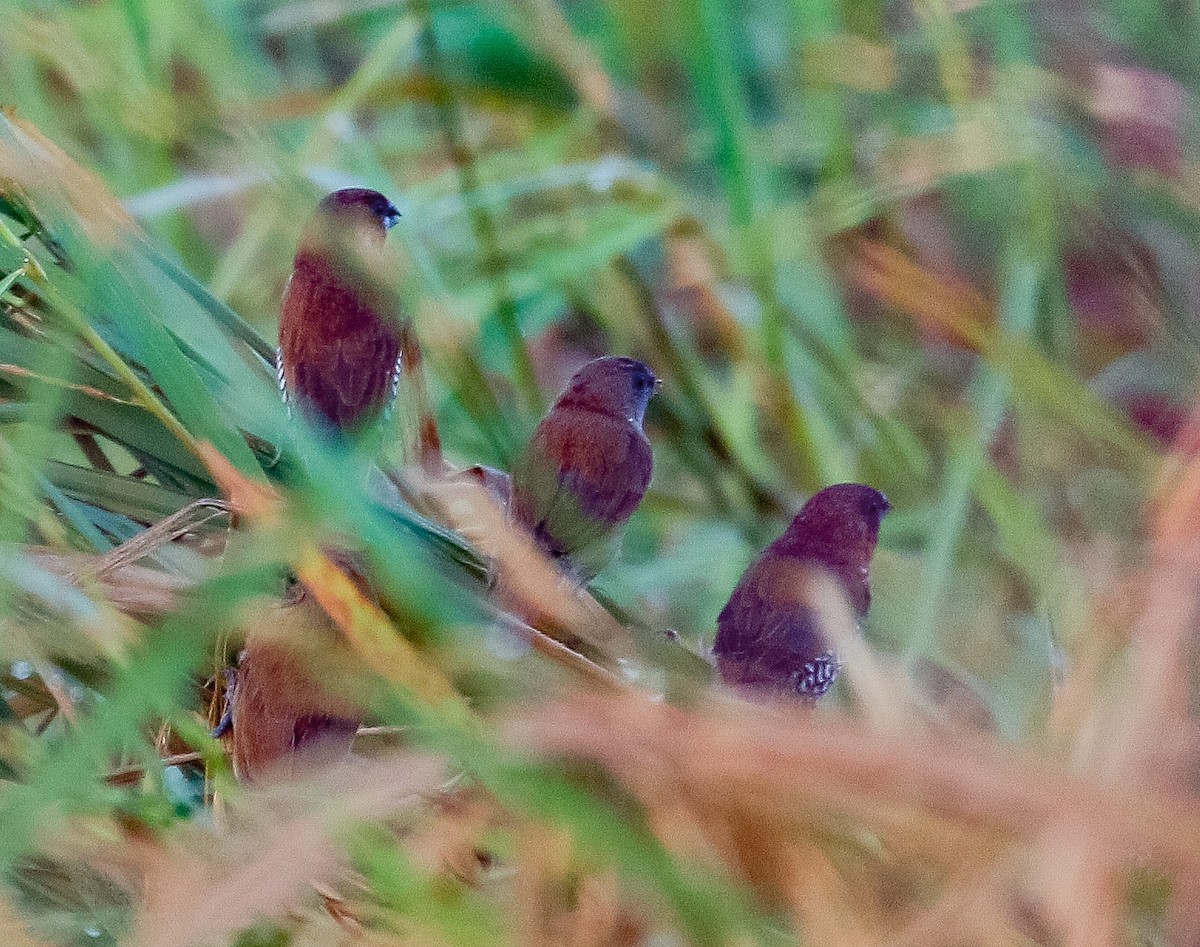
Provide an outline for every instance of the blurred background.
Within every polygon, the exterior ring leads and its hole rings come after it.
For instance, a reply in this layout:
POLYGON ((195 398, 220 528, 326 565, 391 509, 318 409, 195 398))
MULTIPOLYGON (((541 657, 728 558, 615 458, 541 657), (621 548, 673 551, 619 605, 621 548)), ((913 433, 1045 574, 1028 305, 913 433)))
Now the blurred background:
MULTIPOLYGON (((993 943, 1188 943, 1187 887, 1151 854, 1131 877, 1131 848, 1082 842, 1059 899, 1009 895, 1014 851, 1038 852, 1049 815, 975 839, 898 854, 882 829, 839 819, 778 829, 826 852, 807 888, 760 852, 748 861, 683 848, 618 774, 505 756, 511 746, 431 720, 409 694, 379 699, 376 725, 418 727, 420 751, 472 762, 489 798, 455 802, 458 830, 492 860, 555 880, 537 899, 503 873, 472 888, 386 819, 382 800, 355 797, 336 841, 359 874, 354 894, 255 899, 215 885, 247 857, 212 808, 213 789, 235 793, 218 745, 204 734, 248 609, 271 591, 302 541, 351 533, 369 551, 393 621, 482 713, 506 716, 572 692, 570 678, 495 631, 477 557, 426 510, 385 508, 321 445, 303 483, 281 476, 274 448, 286 435, 271 368, 281 298, 302 224, 329 189, 360 184, 384 191, 404 215, 389 237, 387 274, 423 344, 445 451, 453 465, 509 468, 574 369, 599 353, 633 354, 665 380, 645 425, 655 451, 654 483, 593 591, 642 641, 639 687, 697 703, 695 677, 655 650, 667 628, 699 656, 712 644, 716 617, 746 565, 821 485, 855 479, 886 491, 892 503, 873 570, 874 599, 865 634, 883 690, 843 685, 816 714, 867 735, 899 700, 924 738, 968 734, 996 753, 1031 754, 1127 789, 1169 770, 1180 839, 1195 833, 1191 565, 1147 569, 1148 504, 1192 458, 1200 267, 1195 92, 1200 79, 1200 10, 1169 0, 750 0, 414 0, 40 2, 6 4, 0 39, 0 707, 0 857, 11 943, 588 943, 779 942, 881 943, 952 888, 960 858, 986 851, 993 943), (287 507, 280 524, 235 530, 225 509, 193 505, 243 480, 275 482, 287 507), (556 908, 610 918, 609 940, 538 928, 556 908), (226 478, 195 453, 202 442, 226 460, 226 478), (248 901, 218 924, 226 899, 248 901), (614 825, 591 838, 601 808, 614 825), (580 880, 596 869, 600 896, 580 880)), ((312 798, 254 809, 254 831, 292 837, 312 798)), ((385 452, 400 459, 412 412, 398 411, 385 452)))

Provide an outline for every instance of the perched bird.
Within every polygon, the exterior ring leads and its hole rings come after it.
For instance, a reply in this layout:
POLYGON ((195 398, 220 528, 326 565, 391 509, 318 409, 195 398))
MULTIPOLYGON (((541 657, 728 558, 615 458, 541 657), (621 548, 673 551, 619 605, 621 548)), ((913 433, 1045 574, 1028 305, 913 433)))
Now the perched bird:
POLYGON ((784 533, 748 567, 718 618, 718 630, 713 650, 723 681, 740 690, 767 692, 815 701, 832 686, 839 668, 838 660, 820 626, 820 619, 812 603, 813 581, 823 573, 836 581, 859 623, 866 617, 870 602, 869 568, 882 519, 891 506, 885 496, 871 487, 850 483, 827 487, 811 497, 784 533))
POLYGON ((387 232, 400 218, 394 205, 378 191, 350 187, 327 195, 303 230, 282 305, 277 366, 279 386, 286 402, 314 420, 338 432, 357 432, 377 420, 393 400, 400 380, 403 328, 378 280, 369 278, 369 253, 382 245, 387 232))
POLYGON ((269 774, 289 775, 299 769, 335 762, 348 755, 364 712, 357 698, 361 693, 363 678, 358 662, 333 621, 300 585, 283 604, 270 604, 251 618, 228 703, 231 729, 230 752, 236 776, 247 783, 269 774))
POLYGON ((611 557, 619 530, 643 498, 652 475, 652 448, 643 431, 644 414, 659 381, 645 364, 626 357, 601 357, 586 364, 572 377, 566 389, 536 429, 528 447, 513 471, 513 511, 516 520, 530 531, 544 552, 583 582, 590 580, 611 557))

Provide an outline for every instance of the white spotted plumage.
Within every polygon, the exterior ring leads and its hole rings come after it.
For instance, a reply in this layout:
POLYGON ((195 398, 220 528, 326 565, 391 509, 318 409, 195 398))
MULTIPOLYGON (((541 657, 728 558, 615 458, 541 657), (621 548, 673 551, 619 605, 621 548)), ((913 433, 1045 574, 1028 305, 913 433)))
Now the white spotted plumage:
POLYGON ((401 353, 396 360, 392 375, 390 387, 390 397, 384 407, 383 414, 384 419, 386 420, 391 418, 398 395, 402 376, 403 366, 403 354, 401 353))
POLYGON ((286 382, 282 350, 281 346, 276 348, 276 370, 277 384, 281 399, 287 410, 287 415, 290 420, 292 413, 286 382))
POLYGON ((819 698, 831 687, 837 676, 840 665, 836 655, 832 653, 826 653, 811 661, 804 663, 801 672, 797 673, 794 680, 794 686, 798 694, 819 698))

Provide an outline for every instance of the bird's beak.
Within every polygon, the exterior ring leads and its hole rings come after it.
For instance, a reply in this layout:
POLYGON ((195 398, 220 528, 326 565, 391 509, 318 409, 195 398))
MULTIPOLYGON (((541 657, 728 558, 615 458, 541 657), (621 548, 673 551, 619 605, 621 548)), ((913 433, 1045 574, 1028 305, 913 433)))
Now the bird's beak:
POLYGON ((393 206, 385 213, 382 220, 385 230, 389 230, 399 222, 401 215, 399 211, 393 206))
POLYGON ((656 392, 662 387, 663 383, 663 378, 655 376, 654 391, 656 392))

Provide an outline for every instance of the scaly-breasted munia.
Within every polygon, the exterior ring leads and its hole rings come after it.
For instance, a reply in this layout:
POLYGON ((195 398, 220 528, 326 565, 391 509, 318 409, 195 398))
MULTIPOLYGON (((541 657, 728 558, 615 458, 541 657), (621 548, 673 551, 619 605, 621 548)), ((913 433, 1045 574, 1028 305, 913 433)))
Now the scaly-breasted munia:
POLYGON ((611 556, 613 541, 642 499, 650 482, 653 463, 651 446, 642 428, 645 412, 658 383, 652 371, 640 362, 628 357, 602 357, 587 363, 572 377, 566 389, 536 429, 513 474, 513 509, 516 520, 528 530, 545 553, 582 581, 590 581, 611 556))
POLYGON ((252 616, 229 702, 232 731, 230 750, 235 773, 241 781, 255 781, 267 774, 292 775, 302 766, 306 768, 336 762, 348 755, 363 715, 362 703, 356 699, 362 692, 364 677, 356 656, 343 639, 341 631, 303 587, 297 586, 286 602, 265 607, 252 616))
POLYGON ((813 702, 831 687, 839 669, 838 659, 824 633, 812 597, 813 583, 822 573, 836 581, 859 623, 865 618, 870 604, 870 567, 882 519, 890 507, 887 497, 871 487, 850 483, 827 487, 811 497, 783 534, 750 564, 718 618, 718 630, 713 650, 722 679, 737 690, 798 697, 813 702))
POLYGON ((384 195, 370 189, 348 188, 327 195, 303 230, 282 305, 277 367, 280 389, 287 404, 334 432, 357 432, 377 421, 394 399, 400 378, 403 329, 399 314, 387 312, 389 304, 380 282, 369 274, 370 254, 383 244, 387 231, 399 220, 399 212, 384 195))

